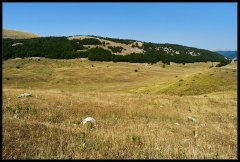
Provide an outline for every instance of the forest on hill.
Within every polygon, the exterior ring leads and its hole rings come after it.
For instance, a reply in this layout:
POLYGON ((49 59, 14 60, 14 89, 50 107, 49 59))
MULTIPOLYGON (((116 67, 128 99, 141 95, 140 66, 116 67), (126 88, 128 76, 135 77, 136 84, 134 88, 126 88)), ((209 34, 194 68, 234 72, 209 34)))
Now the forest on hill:
POLYGON ((92 61, 109 61, 120 62, 143 63, 155 63, 161 61, 164 63, 169 64, 170 62, 181 63, 186 64, 184 63, 205 62, 209 61, 216 62, 222 62, 223 65, 231 62, 223 56, 215 52, 210 51, 196 48, 173 44, 161 44, 146 42, 144 42, 142 47, 135 45, 134 47, 143 48, 146 51, 143 53, 133 53, 126 55, 117 55, 113 54, 113 51, 122 51, 122 47, 109 47, 109 50, 99 47, 102 43, 98 38, 109 40, 120 43, 127 44, 134 42, 134 40, 110 38, 99 37, 95 36, 97 38, 87 38, 80 40, 68 40, 67 37, 43 37, 27 39, 3 39, 3 60, 5 60, 18 57, 22 58, 27 57, 43 57, 57 59, 66 59, 83 58, 87 58, 92 61), (86 47, 86 45, 97 45, 93 48, 86 47))

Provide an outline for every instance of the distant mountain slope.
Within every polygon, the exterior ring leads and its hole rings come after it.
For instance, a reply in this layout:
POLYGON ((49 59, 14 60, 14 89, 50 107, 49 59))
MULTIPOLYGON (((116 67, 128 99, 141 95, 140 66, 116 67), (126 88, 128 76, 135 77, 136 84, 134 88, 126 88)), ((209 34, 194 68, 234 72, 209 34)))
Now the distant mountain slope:
POLYGON ((18 39, 24 39, 33 38, 40 37, 39 35, 31 33, 19 31, 15 30, 3 29, 3 38, 18 39))
POLYGON ((214 51, 216 52, 223 55, 223 56, 227 57, 231 59, 233 59, 237 57, 237 51, 214 51))
POLYGON ((19 58, 28 57, 42 57, 60 59, 87 58, 92 61, 110 61, 119 62, 148 63, 155 63, 161 61, 166 64, 170 64, 170 62, 181 63, 208 62, 206 61, 221 62, 230 61, 220 54, 212 51, 190 47, 174 44, 160 44, 127 39, 123 39, 111 38, 95 36, 71 36, 69 37, 42 37, 30 39, 3 39, 3 59, 5 60, 10 58, 21 57, 19 58))

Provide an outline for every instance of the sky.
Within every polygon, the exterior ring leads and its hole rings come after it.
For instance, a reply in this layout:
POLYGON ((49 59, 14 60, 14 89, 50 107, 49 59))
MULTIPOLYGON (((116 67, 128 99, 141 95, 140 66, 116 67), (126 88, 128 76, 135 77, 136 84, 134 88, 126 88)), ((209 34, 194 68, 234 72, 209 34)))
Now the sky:
POLYGON ((132 39, 142 41, 158 43, 168 43, 177 44, 204 49, 215 50, 237 50, 237 3, 55 3, 21 3, 5 2, 3 5, 3 15, 2 20, 4 29, 11 29, 34 33, 43 36, 62 36, 85 35, 92 35, 115 38, 132 39))

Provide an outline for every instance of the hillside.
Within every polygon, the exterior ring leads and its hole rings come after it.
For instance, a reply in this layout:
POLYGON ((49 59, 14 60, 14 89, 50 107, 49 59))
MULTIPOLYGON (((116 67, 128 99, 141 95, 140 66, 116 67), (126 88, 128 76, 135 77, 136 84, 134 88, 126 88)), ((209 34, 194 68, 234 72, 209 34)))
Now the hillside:
POLYGON ((165 63, 170 64, 170 62, 181 63, 208 62, 206 61, 221 62, 231 62, 223 56, 215 52, 210 51, 196 48, 173 44, 161 44, 131 40, 125 39, 107 38, 96 36, 72 36, 70 37, 46 37, 27 39, 3 39, 3 59, 7 60, 6 59, 18 57, 22 58, 25 57, 42 57, 60 59, 87 58, 92 61, 112 61, 116 62, 149 63, 156 63, 160 61, 165 63))
POLYGON ((39 35, 27 32, 19 31, 15 30, 3 29, 3 39, 9 38, 12 39, 24 39, 35 38, 40 37, 39 35))

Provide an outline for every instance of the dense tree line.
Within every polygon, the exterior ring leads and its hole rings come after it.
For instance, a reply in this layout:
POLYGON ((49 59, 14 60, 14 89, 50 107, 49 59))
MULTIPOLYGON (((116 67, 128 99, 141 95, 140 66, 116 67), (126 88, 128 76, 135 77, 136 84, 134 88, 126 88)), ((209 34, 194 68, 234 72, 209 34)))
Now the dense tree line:
POLYGON ((59 59, 70 59, 79 57, 79 52, 78 54, 77 50, 82 50, 87 49, 82 45, 98 45, 102 43, 98 39, 90 38, 86 38, 82 40, 68 40, 67 37, 40 37, 42 38, 22 39, 3 39, 3 59, 5 60, 10 58, 21 57, 19 58, 28 57, 43 57, 59 59), (21 45, 11 46, 14 44, 19 42, 23 44, 21 45))
POLYGON ((41 37, 43 38, 22 39, 3 39, 3 59, 5 60, 10 58, 21 57, 19 58, 28 57, 41 57, 54 58, 65 59, 72 58, 76 58, 77 55, 76 50, 80 50, 84 49, 83 45, 79 44, 76 43, 76 40, 70 41, 65 37, 41 37), (21 45, 13 46, 13 44, 18 43, 24 43, 21 45))
POLYGON ((162 51, 148 51, 144 54, 140 53, 134 53, 127 55, 115 55, 110 52, 110 51, 100 48, 95 48, 97 49, 93 49, 89 50, 89 54, 88 56, 89 60, 94 61, 107 61, 122 62, 141 63, 156 63, 160 61, 164 62, 162 63, 170 64, 170 62, 183 63, 205 62, 209 61, 218 62, 218 61, 225 62, 230 62, 227 60, 223 59, 217 60, 219 59, 214 59, 200 55, 201 56, 193 56, 185 54, 181 55, 178 55, 178 57, 170 55, 162 51))
POLYGON ((172 44, 164 44, 148 43, 144 43, 143 48, 146 51, 153 53, 162 53, 168 54, 164 56, 168 58, 166 59, 170 59, 172 62, 181 63, 186 62, 184 63, 202 62, 211 61, 216 62, 223 61, 225 60, 224 56, 221 55, 215 52, 210 51, 202 49, 192 48, 194 47, 188 47, 180 45, 172 44), (163 50, 165 48, 172 49, 173 51, 177 51, 181 54, 171 53, 172 52, 167 53, 167 52, 163 50), (198 56, 193 56, 189 54, 190 51, 194 51, 194 53, 200 53, 200 55, 198 56), (158 49, 160 50, 157 50, 158 49))

